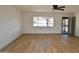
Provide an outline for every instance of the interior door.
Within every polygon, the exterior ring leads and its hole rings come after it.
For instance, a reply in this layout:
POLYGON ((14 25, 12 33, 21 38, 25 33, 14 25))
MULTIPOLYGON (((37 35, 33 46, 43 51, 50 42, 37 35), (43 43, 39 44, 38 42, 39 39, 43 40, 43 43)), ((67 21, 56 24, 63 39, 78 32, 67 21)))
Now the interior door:
POLYGON ((69 33, 70 36, 74 36, 75 32, 75 27, 76 17, 74 15, 72 18, 71 16, 70 22, 69 33))

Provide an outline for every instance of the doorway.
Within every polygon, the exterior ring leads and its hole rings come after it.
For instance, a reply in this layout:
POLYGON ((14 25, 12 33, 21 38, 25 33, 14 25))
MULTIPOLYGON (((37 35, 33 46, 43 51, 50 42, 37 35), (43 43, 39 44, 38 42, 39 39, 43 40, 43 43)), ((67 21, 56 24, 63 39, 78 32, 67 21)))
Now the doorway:
POLYGON ((76 17, 74 16, 72 17, 62 17, 62 32, 61 30, 62 34, 66 34, 70 36, 74 36, 75 32, 75 27, 76 17))
POLYGON ((62 34, 69 34, 69 17, 62 17, 62 34))

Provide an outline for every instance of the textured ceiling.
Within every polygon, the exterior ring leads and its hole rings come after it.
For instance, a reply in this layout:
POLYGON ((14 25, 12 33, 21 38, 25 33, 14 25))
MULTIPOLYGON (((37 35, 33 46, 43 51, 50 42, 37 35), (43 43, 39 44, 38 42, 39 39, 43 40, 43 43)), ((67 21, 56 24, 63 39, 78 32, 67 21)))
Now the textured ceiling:
POLYGON ((55 12, 59 13, 57 12, 66 13, 75 13, 79 12, 79 5, 65 5, 66 7, 64 11, 57 10, 53 10, 53 9, 52 5, 15 5, 15 7, 24 12, 55 12))

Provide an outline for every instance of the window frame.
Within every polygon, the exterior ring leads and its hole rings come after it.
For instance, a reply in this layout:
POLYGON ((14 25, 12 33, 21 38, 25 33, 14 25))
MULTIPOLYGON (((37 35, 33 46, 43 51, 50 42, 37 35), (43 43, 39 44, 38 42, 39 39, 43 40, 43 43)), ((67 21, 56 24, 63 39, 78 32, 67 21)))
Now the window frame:
MULTIPOLYGON (((35 27, 54 27, 54 17, 50 16, 33 16, 32 22, 32 26, 35 27), (49 17, 47 18, 53 18, 53 22, 52 23, 53 25, 52 26, 48 26, 48 25, 47 23, 47 26, 34 26, 34 17, 47 17, 45 18, 49 17)), ((50 22, 46 22, 48 23, 50 22)))

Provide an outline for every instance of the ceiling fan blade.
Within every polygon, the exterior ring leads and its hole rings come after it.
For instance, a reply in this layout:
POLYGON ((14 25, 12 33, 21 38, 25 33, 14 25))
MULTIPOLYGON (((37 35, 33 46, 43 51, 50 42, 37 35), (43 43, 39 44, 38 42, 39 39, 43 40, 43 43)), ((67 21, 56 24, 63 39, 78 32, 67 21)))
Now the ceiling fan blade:
POLYGON ((57 8, 65 8, 65 6, 60 6, 57 8))
POLYGON ((60 10, 64 11, 64 9, 59 8, 56 10, 60 10))
POLYGON ((64 6, 53 5, 53 9, 58 10, 64 11, 64 9, 62 9, 66 7, 64 6))

